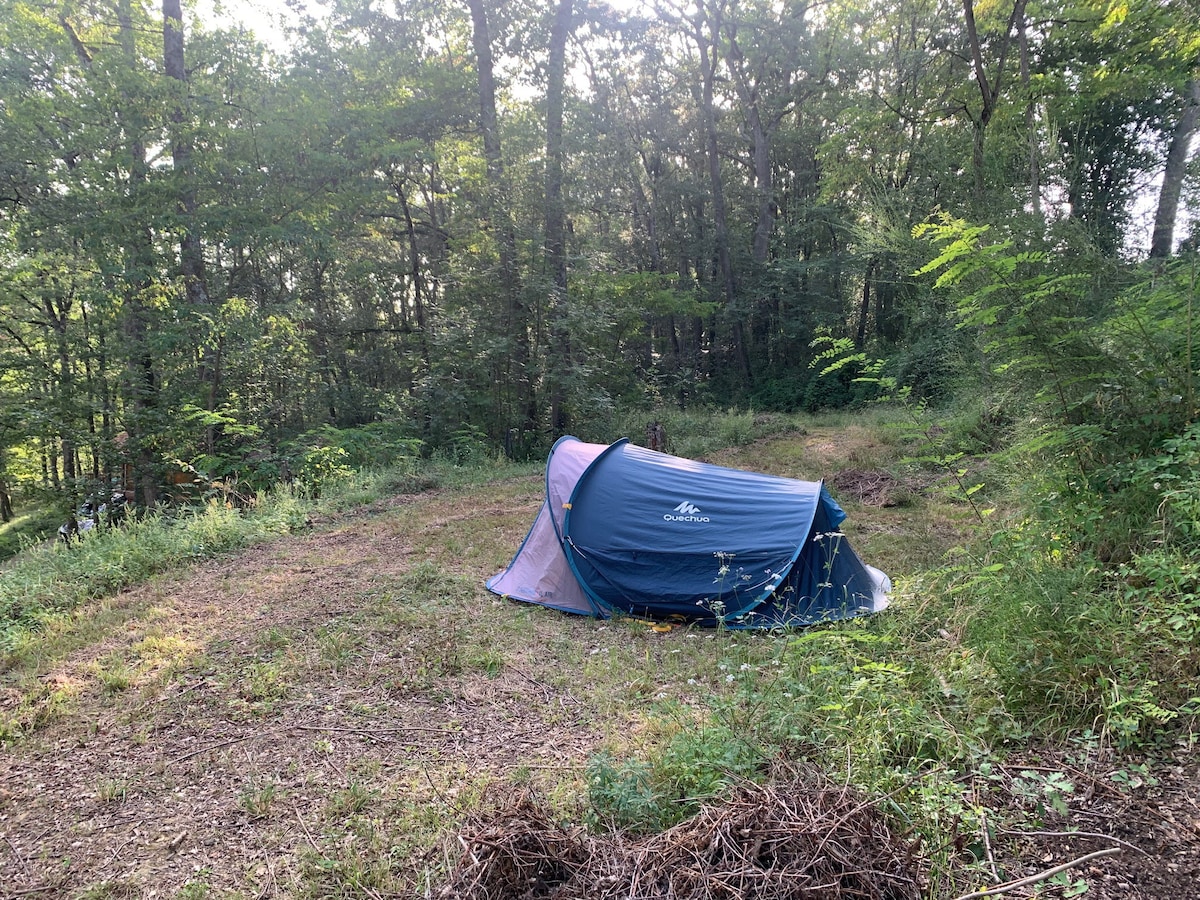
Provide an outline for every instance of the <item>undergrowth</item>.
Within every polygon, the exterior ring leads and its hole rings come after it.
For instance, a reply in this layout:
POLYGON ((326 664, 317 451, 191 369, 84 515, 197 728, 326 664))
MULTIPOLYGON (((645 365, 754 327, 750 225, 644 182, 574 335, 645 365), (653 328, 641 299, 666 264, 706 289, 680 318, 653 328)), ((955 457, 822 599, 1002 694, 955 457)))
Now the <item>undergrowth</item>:
POLYGON ((23 509, 8 522, 0 524, 0 562, 10 559, 28 547, 54 535, 61 523, 60 517, 54 507, 32 507, 23 509))

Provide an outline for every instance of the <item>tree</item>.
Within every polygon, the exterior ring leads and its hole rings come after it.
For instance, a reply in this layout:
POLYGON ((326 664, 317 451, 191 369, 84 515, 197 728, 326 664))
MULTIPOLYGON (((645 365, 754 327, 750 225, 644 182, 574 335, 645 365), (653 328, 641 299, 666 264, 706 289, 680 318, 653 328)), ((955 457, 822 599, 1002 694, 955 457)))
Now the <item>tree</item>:
POLYGON ((1149 252, 1150 258, 1166 258, 1173 251, 1175 226, 1192 140, 1200 124, 1200 78, 1193 78, 1188 81, 1184 94, 1183 108, 1178 116, 1167 153, 1149 252))
POLYGON ((549 372, 550 388, 550 423, 552 435, 557 438, 566 432, 568 421, 566 406, 566 385, 570 367, 570 336, 567 326, 567 272, 563 167, 564 155, 563 128, 566 45, 572 29, 572 0, 559 0, 551 33, 547 79, 546 120, 545 234, 544 241, 551 288, 551 336, 549 372))
MULTIPOLYGON (((180 269, 187 301, 200 314, 204 314, 210 303, 200 225, 197 218, 197 198, 192 160, 194 150, 191 135, 192 124, 189 120, 189 80, 185 64, 185 46, 183 21, 180 0, 162 0, 164 74, 174 82, 179 95, 170 111, 168 137, 171 147, 174 174, 177 180, 177 209, 179 217, 180 269)), ((204 394, 205 409, 210 413, 216 410, 219 372, 208 359, 210 350, 200 346, 198 378, 204 394)), ((213 452, 214 432, 211 427, 206 430, 205 441, 209 452, 213 452)))
POLYGON ((516 237, 513 223, 508 219, 507 187, 496 103, 496 83, 493 59, 491 28, 484 0, 468 0, 473 26, 472 37, 478 81, 480 118, 479 125, 487 167, 488 187, 486 213, 498 244, 501 289, 506 308, 504 317, 511 346, 511 373, 516 385, 516 400, 520 416, 519 431, 531 434, 537 430, 538 418, 533 384, 528 312, 523 298, 517 265, 516 237))
POLYGON ((962 0, 963 17, 973 76, 980 95, 978 112, 969 112, 973 127, 973 144, 972 165, 975 182, 975 198, 981 209, 986 197, 985 154, 985 141, 987 129, 995 115, 1007 75, 1007 66, 1013 42, 1023 28, 1026 0, 1014 0, 1003 29, 993 35, 995 60, 990 74, 984 59, 984 41, 977 23, 974 0, 962 0))

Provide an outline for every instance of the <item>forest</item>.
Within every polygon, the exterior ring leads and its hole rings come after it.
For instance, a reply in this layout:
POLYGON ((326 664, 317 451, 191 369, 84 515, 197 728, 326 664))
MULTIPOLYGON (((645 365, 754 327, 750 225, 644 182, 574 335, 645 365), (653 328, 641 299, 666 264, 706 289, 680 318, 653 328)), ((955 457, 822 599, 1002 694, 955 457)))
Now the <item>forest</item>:
POLYGON ((1200 18, 1192 4, 1170 0, 1034 2, 646 2, 332 2, 318 14, 294 2, 283 42, 214 27, 178 1, 4 2, 0 7, 0 356, 0 483, 6 497, 51 492, 68 509, 97 484, 120 481, 151 507, 178 471, 260 487, 339 452, 473 453, 481 448, 537 458, 560 433, 607 439, 619 409, 705 406, 787 411, 844 407, 894 390, 934 405, 969 396, 994 420, 1024 417, 1039 403, 1065 428, 1098 428, 1067 443, 1136 439, 1143 450, 1180 433, 1195 414, 1190 308, 1195 188, 1189 148, 1200 111, 1200 18))

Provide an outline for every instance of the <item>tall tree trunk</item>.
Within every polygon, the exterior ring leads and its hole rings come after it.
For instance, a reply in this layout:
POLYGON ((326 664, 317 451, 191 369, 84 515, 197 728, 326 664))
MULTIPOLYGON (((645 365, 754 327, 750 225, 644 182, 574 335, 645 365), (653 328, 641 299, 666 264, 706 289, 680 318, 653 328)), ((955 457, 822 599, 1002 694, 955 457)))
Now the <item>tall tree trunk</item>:
POLYGON ((1014 0, 1014 5, 1004 33, 999 43, 998 56, 993 77, 988 76, 982 54, 982 45, 976 22, 974 0, 962 0, 964 16, 974 77, 980 92, 981 102, 979 114, 973 117, 973 163, 975 199, 980 206, 986 201, 985 149, 986 131, 994 114, 1001 90, 1005 68, 1015 25, 1023 20, 1027 0, 1014 0))
MULTIPOLYGON (((177 83, 179 99, 170 112, 170 140, 174 172, 178 180, 177 207, 181 222, 180 251, 180 271, 184 280, 185 294, 190 307, 196 308, 208 306, 210 302, 200 230, 197 221, 197 199, 193 176, 192 147, 187 120, 188 75, 185 66, 183 23, 180 0, 162 0, 164 73, 177 83)), ((198 349, 198 377, 206 408, 210 413, 216 409, 218 388, 216 371, 209 358, 211 354, 202 342, 198 349)), ((210 424, 205 431, 206 451, 214 453, 215 428, 210 424)))
MULTIPOLYGON (((126 366, 129 444, 133 449, 135 474, 141 501, 150 508, 158 501, 157 456, 151 444, 155 428, 151 420, 158 404, 158 386, 153 357, 148 345, 148 312, 143 297, 152 280, 153 264, 152 236, 146 223, 135 223, 126 238, 125 295, 123 334, 127 356, 126 366)), ((121 121, 130 162, 129 187, 132 208, 141 209, 148 176, 145 145, 135 103, 131 98, 127 98, 121 121)), ((118 7, 120 42, 133 78, 140 77, 131 0, 120 0, 118 7)))
POLYGON ((1192 78, 1187 82, 1185 104, 1173 133, 1166 160, 1149 254, 1150 258, 1167 258, 1173 250, 1174 233, 1182 187, 1186 172, 1191 142, 1200 124, 1200 78, 1192 78))
POLYGON ((731 326, 735 357, 744 380, 748 385, 751 381, 751 371, 741 318, 733 313, 737 292, 730 251, 725 198, 721 176, 714 90, 718 61, 717 52, 724 11, 724 0, 710 6, 704 6, 693 21, 693 33, 700 56, 701 69, 702 111, 705 128, 707 167, 713 206, 713 220, 718 274, 726 308, 731 314, 731 326))
POLYGON ((559 0, 551 33, 548 72, 546 128, 547 141, 544 248, 551 286, 549 369, 550 393, 550 421, 553 437, 558 438, 566 432, 568 425, 566 391, 571 365, 570 335, 567 325, 568 296, 565 221, 565 204, 563 194, 563 135, 565 58, 566 44, 572 28, 572 0, 559 0))
POLYGON ((511 370, 516 382, 516 398, 522 419, 519 429, 528 434, 537 428, 537 406, 533 391, 528 311, 522 297, 520 279, 517 271, 515 230, 505 200, 507 193, 495 95, 495 76, 489 23, 484 0, 467 0, 473 23, 472 43, 476 59, 480 107, 480 122, 490 196, 487 205, 492 227, 497 233, 501 268, 501 288, 506 306, 507 336, 512 342, 511 370))
POLYGON ((1028 162, 1028 174, 1031 211, 1040 222, 1043 216, 1041 203, 1040 162, 1040 148, 1037 131, 1036 104, 1032 94, 1031 65, 1028 36, 1027 19, 1023 10, 1017 22, 1017 34, 1019 54, 1019 69, 1022 88, 1026 95, 1026 103, 1025 116, 1029 151, 1028 162))
POLYGON ((736 36, 736 29, 730 26, 728 37, 729 66, 750 132, 752 165, 758 204, 756 224, 752 244, 752 256, 756 263, 763 264, 767 262, 775 215, 775 202, 771 163, 771 137, 783 114, 769 117, 769 123, 764 121, 760 105, 758 85, 751 82, 745 71, 746 63, 736 36))
POLYGON ((402 180, 395 185, 404 216, 406 233, 409 246, 409 264, 412 287, 413 310, 415 317, 419 351, 423 378, 429 375, 432 366, 430 350, 425 295, 423 288, 423 275, 420 250, 414 218, 406 193, 406 184, 402 180))
POLYGON ((875 259, 870 259, 868 263, 864 274, 860 308, 856 333, 856 349, 861 351, 865 345, 867 325, 870 307, 872 282, 875 266, 875 259))

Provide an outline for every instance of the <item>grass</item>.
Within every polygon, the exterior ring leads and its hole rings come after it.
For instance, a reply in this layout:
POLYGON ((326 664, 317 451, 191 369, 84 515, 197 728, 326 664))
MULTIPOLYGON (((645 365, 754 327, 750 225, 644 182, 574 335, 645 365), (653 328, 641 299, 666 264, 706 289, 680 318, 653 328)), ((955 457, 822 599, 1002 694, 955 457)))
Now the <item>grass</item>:
POLYGON ((63 519, 61 513, 53 507, 32 506, 24 509, 9 522, 0 524, 0 563, 13 558, 29 547, 55 537, 63 519))
POLYGON ((0 575, 0 651, 13 649, 24 629, 40 627, 57 615, 67 614, 87 600, 109 596, 126 586, 141 583, 156 574, 242 547, 270 536, 304 528, 309 507, 302 498, 278 493, 247 514, 213 503, 174 519, 154 514, 121 528, 88 534, 86 538, 70 546, 58 544, 30 549, 0 575))
MULTIPOLYGON (((467 471, 436 463, 438 491, 394 502, 377 493, 412 480, 352 480, 348 495, 329 485, 317 507, 298 507, 321 524, 224 563, 193 556, 198 573, 64 611, 13 632, 0 737, 16 753, 42 730, 101 723, 106 735, 127 728, 131 760, 145 743, 186 734, 161 764, 174 792, 215 784, 259 842, 278 841, 279 877, 291 897, 423 895, 453 858, 438 848, 463 817, 518 789, 537 789, 565 821, 652 831, 678 819, 737 778, 767 778, 774 759, 804 760, 864 789, 909 833, 922 835, 945 897, 982 877, 972 852, 987 805, 994 829, 1048 820, 1069 797, 1065 769, 1001 775, 1007 754, 1039 741, 1067 742, 1089 754, 1123 734, 1169 733, 1154 717, 1161 690, 1137 691, 1126 662, 1146 645, 1126 606, 1096 610, 1093 594, 1112 590, 1105 579, 1085 582, 1035 537, 990 539, 968 505, 953 493, 917 491, 904 506, 873 507, 846 500, 853 543, 864 558, 892 573, 898 588, 891 610, 877 617, 786 634, 754 634, 683 627, 662 634, 635 620, 591 621, 501 600, 482 591, 482 580, 509 562, 541 500, 540 468, 488 462, 467 471), (1067 713, 1081 701, 1101 728, 1088 730, 1067 713), (992 802, 1006 790, 1015 799, 1007 806, 992 802)), ((820 420, 738 415, 724 428, 742 444, 706 451, 715 462, 811 479, 850 467, 918 478, 935 474, 908 431, 874 410, 865 418, 820 420)), ((162 801, 134 770, 121 771, 120 743, 113 743, 112 770, 93 783, 110 805, 162 801)), ((212 522, 199 523, 206 549, 281 533, 260 527, 223 539, 230 518, 216 511, 212 522)), ((196 878, 195 887, 254 895, 262 885, 234 868, 196 878)), ((690 439, 683 417, 670 422, 680 440, 690 439)), ((173 535, 179 546, 195 546, 197 537, 173 535)))

